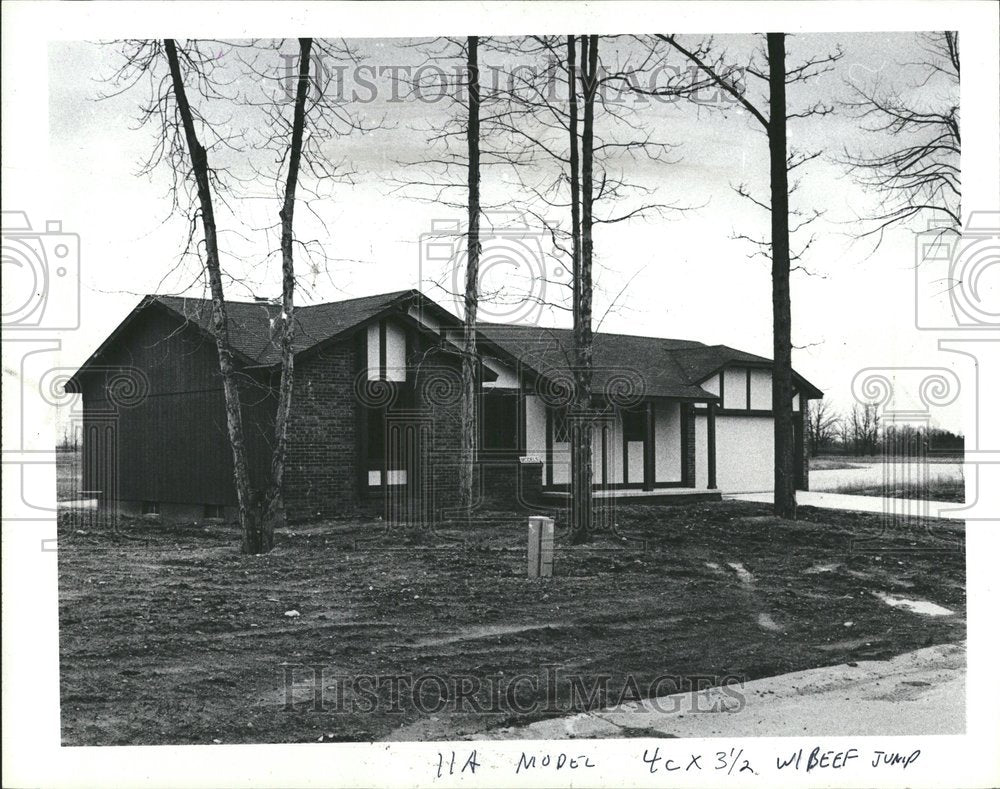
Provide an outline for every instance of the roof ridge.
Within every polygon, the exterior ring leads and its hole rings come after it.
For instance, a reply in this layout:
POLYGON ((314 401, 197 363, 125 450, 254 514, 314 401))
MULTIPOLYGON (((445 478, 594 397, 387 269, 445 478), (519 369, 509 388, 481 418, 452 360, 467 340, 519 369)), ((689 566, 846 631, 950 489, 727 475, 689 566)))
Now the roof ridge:
MULTIPOLYGON (((663 340, 692 343, 698 347, 682 350, 695 350, 721 346, 707 346, 699 341, 676 337, 666 337, 650 335, 642 335, 617 332, 596 331, 592 334, 608 337, 624 337, 640 339, 663 340)), ((501 328, 532 329, 543 331, 564 331, 569 332, 573 331, 572 327, 548 327, 519 324, 500 323, 485 321, 477 321, 477 326, 485 326, 501 328)))
MULTIPOLYGON (((383 297, 398 297, 405 294, 416 293, 422 293, 414 288, 400 290, 374 294, 312 304, 296 305, 296 309, 307 309, 338 304, 345 304, 350 302, 383 297)), ((198 301, 208 303, 212 302, 211 298, 192 296, 168 294, 157 294, 146 294, 146 298, 159 300, 166 299, 198 301)), ((225 297, 226 304, 235 304, 251 306, 280 306, 280 302, 270 300, 258 301, 247 301, 240 299, 233 299, 225 297)))

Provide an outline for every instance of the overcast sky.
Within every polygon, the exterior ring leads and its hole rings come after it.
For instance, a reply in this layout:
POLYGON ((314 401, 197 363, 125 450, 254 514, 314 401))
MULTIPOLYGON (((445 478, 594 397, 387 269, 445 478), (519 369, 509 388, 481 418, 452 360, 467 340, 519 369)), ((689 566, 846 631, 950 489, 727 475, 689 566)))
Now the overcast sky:
MULTIPOLYGON (((754 246, 736 235, 768 237, 768 214, 735 194, 733 186, 742 183, 766 200, 768 179, 767 142, 756 121, 739 106, 720 111, 685 102, 632 104, 631 122, 674 147, 666 161, 618 157, 610 170, 653 191, 645 199, 690 209, 598 228, 595 232, 597 296, 594 310, 603 330, 722 343, 771 357, 770 262, 753 256, 754 246)), ((811 274, 792 274, 794 366, 843 410, 851 405, 850 382, 859 369, 875 366, 950 366, 952 356, 936 351, 936 339, 914 330, 913 308, 914 227, 891 230, 875 253, 869 242, 856 242, 857 218, 873 203, 833 159, 845 147, 878 145, 841 106, 846 79, 881 80, 908 94, 921 77, 909 64, 924 57, 917 34, 822 34, 790 37, 788 64, 842 47, 844 55, 833 71, 788 92, 791 109, 822 100, 836 107, 834 115, 790 122, 791 145, 825 154, 801 169, 794 206, 827 211, 811 228, 818 238, 803 262, 811 274)), ((183 219, 170 216, 169 175, 164 169, 142 178, 135 174, 154 141, 149 129, 135 129, 141 88, 105 102, 96 100, 119 57, 114 47, 84 42, 56 42, 49 45, 49 105, 50 185, 64 229, 81 233, 84 311, 81 330, 63 340, 67 365, 82 362, 143 294, 153 292, 204 294, 193 264, 177 265, 186 233, 183 219)), ((441 125, 454 109, 445 102, 394 101, 391 75, 371 78, 375 95, 353 109, 387 127, 334 142, 329 154, 355 171, 354 184, 337 184, 313 208, 324 223, 301 211, 300 236, 319 240, 328 259, 324 267, 317 256, 302 301, 325 301, 418 286, 455 311, 420 263, 420 239, 436 219, 462 220, 462 210, 417 200, 422 193, 398 188, 417 172, 398 165, 428 154, 426 127, 441 125)), ((261 229, 272 224, 278 208, 270 183, 238 188, 232 214, 224 213, 226 266, 251 287, 231 290, 233 298, 279 294, 279 273, 273 237, 261 229)), ((406 41, 372 39, 351 42, 368 66, 414 65, 421 57, 406 41)), ((483 201, 500 205, 516 197, 506 174, 497 173, 485 179, 483 201)), ((716 43, 738 59, 757 44, 752 36, 717 36, 716 43)), ((643 57, 642 45, 618 42, 604 51, 618 63, 643 57)), ((958 430, 961 416, 956 406, 933 414, 940 424, 958 430)), ((569 325, 566 313, 550 309, 539 319, 553 325, 569 325)), ((245 126, 260 122, 253 113, 237 112, 232 123, 245 126)), ((598 132, 609 137, 617 133, 607 116, 598 120, 598 132)), ((945 99, 933 84, 920 100, 945 99)))

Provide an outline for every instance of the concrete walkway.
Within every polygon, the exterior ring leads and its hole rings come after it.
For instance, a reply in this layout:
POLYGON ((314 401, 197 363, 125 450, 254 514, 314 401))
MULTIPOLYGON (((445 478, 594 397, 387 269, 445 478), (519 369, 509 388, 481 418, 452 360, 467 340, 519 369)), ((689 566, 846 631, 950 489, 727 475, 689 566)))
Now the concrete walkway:
MULTIPOLYGON (((964 520, 963 512, 969 506, 961 503, 888 498, 884 497, 851 495, 813 491, 796 491, 796 502, 801 505, 852 511, 885 513, 898 517, 920 517, 964 520)), ((742 493, 724 494, 723 499, 770 503, 774 500, 772 491, 761 493, 742 493)))
POLYGON ((866 661, 801 671, 724 688, 677 694, 592 712, 538 722, 525 727, 492 730, 469 735, 462 739, 530 739, 615 738, 625 736, 706 737, 784 736, 870 736, 960 734, 965 732, 965 691, 966 647, 962 644, 932 646, 883 661, 866 661))

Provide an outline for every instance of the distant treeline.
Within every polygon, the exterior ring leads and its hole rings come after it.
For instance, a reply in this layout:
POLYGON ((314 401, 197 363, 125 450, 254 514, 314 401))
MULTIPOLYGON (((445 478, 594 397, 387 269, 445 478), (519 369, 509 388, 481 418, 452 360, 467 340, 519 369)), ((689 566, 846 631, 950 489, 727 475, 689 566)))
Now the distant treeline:
POLYGON ((849 413, 839 413, 823 400, 810 401, 807 415, 806 438, 810 455, 829 454, 914 456, 941 454, 964 454, 964 436, 941 428, 927 425, 887 423, 875 405, 855 404, 849 413))

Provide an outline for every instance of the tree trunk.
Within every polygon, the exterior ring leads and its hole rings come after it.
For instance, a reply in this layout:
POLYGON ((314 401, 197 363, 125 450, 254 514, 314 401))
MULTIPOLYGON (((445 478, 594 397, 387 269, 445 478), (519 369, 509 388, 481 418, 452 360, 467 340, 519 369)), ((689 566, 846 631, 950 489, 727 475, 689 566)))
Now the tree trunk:
POLYGON ((467 58, 469 97, 467 134, 468 156, 468 244, 464 299, 464 327, 462 365, 461 438, 459 476, 460 506, 466 509, 472 508, 478 433, 476 414, 477 390, 476 327, 478 308, 478 284, 481 247, 480 232, 480 158, 479 145, 480 123, 480 94, 478 64, 478 38, 470 35, 467 42, 467 58))
POLYGON ((772 407, 774 423, 774 514, 779 517, 792 519, 796 517, 794 450, 793 389, 791 359, 790 252, 789 245, 787 150, 786 130, 785 39, 784 33, 767 33, 769 71, 770 105, 768 136, 770 153, 772 264, 773 353, 774 365, 772 395, 772 407))
POLYGON ((281 344, 281 373, 277 409, 275 419, 270 485, 262 503, 256 530, 244 533, 243 552, 253 554, 267 553, 273 548, 275 528, 286 525, 286 516, 283 503, 283 475, 287 451, 288 421, 292 398, 294 374, 294 294, 295 284, 294 261, 294 221, 295 197, 302 153, 305 119, 305 108, 310 85, 310 58, 312 38, 299 39, 300 49, 299 75, 297 86, 283 205, 279 212, 281 227, 282 278, 282 311, 275 323, 275 329, 280 330, 281 344))
POLYGON ((198 140, 180 69, 176 45, 173 39, 165 39, 164 43, 177 107, 181 120, 195 178, 205 240, 205 255, 213 305, 212 325, 218 353, 227 421, 227 428, 234 464, 234 483, 237 495, 238 517, 245 542, 249 534, 256 533, 258 516, 253 505, 245 445, 239 392, 228 331, 228 320, 223 291, 219 253, 210 182, 207 152, 198 140))
POLYGON ((598 54, 598 36, 593 35, 582 38, 581 59, 584 106, 580 169, 581 173, 580 252, 574 279, 574 302, 573 307, 575 351, 575 395, 572 405, 570 437, 571 441, 571 540, 575 545, 589 541, 593 526, 592 421, 592 364, 593 342, 592 328, 593 190, 593 133, 598 54))

